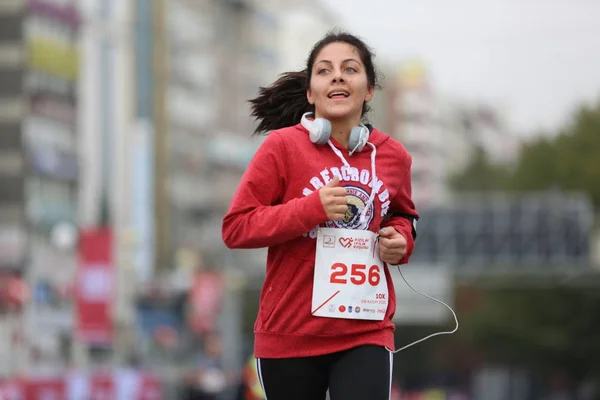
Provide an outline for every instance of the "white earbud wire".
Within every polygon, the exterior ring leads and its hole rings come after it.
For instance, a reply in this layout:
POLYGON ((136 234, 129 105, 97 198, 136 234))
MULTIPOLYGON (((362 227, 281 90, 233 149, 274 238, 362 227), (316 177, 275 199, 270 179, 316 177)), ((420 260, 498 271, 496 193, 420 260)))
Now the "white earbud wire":
POLYGON ((443 305, 450 310, 454 318, 455 322, 455 328, 451 331, 446 331, 434 333, 403 347, 391 352, 397 353, 410 347, 416 344, 420 343, 429 339, 436 336, 443 335, 447 335, 455 333, 459 329, 459 324, 458 319, 454 310, 444 302, 433 297, 425 294, 415 289, 406 279, 402 273, 400 265, 396 265, 397 268, 400 275, 409 288, 418 294, 423 296, 438 303, 443 305))

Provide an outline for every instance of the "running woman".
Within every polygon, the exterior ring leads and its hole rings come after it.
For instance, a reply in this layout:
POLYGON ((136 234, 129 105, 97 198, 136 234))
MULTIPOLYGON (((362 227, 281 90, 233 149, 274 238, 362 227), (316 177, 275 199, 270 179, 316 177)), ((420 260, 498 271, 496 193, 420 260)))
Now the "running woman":
POLYGON ((388 400, 390 396, 395 324, 391 321, 396 309, 396 298, 388 266, 406 264, 415 245, 417 212, 411 197, 411 157, 402 144, 365 122, 368 104, 378 86, 372 51, 361 39, 344 32, 330 32, 310 52, 305 71, 282 74, 270 87, 261 88, 257 97, 251 100, 253 115, 260 122, 254 134, 268 133, 244 174, 223 222, 222 235, 226 246, 237 249, 268 248, 266 275, 255 325, 255 354, 258 372, 267 400, 324 400, 328 390, 332 400, 388 400))

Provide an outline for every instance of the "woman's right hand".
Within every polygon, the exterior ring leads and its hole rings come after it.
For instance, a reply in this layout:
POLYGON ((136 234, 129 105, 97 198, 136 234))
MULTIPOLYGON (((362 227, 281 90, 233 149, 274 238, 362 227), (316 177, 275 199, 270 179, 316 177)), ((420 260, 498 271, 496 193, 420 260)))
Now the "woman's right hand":
POLYGON ((320 198, 329 220, 334 221, 343 220, 348 209, 346 194, 346 188, 339 186, 339 178, 336 174, 332 180, 323 187, 319 189, 320 198))

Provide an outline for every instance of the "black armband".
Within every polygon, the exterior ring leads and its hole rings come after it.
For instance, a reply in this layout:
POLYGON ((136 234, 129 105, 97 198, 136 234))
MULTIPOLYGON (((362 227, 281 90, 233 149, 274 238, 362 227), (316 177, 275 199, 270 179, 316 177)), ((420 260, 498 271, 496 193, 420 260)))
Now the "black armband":
POLYGON ((411 224, 412 228, 411 233, 414 241, 416 239, 417 235, 417 223, 419 219, 419 216, 417 216, 409 214, 390 212, 389 211, 386 215, 384 220, 394 217, 400 217, 408 220, 411 224))

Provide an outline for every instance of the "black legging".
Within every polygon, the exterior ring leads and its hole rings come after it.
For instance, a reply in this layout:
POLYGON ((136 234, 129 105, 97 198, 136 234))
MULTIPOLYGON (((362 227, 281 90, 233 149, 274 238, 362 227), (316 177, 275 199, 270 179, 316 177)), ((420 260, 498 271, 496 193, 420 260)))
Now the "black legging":
POLYGON ((312 357, 277 359, 257 359, 257 369, 267 400, 324 400, 328 388, 331 400, 389 400, 393 362, 392 353, 382 346, 367 345, 340 352, 326 355, 312 357))

